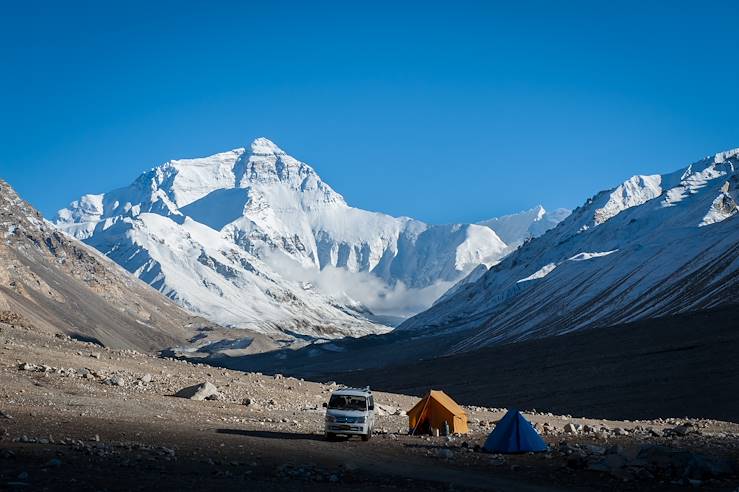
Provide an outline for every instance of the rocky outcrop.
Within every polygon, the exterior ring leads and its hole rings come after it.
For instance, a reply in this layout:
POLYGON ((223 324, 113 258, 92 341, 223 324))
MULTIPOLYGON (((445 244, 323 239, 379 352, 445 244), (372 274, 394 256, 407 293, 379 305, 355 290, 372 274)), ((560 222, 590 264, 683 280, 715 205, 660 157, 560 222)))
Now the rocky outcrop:
POLYGON ((0 180, 0 322, 52 333, 62 333, 79 339, 113 347, 158 350, 171 346, 185 343, 198 327, 216 326, 203 319, 194 317, 160 294, 130 275, 100 253, 58 230, 44 219, 39 212, 18 196, 8 183, 0 180))

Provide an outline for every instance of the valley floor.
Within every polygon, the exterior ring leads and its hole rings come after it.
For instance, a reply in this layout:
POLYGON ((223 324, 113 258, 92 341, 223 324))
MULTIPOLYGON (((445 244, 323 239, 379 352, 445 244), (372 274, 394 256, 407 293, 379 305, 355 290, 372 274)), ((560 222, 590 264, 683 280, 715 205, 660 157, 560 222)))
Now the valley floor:
POLYGON ((651 421, 608 421, 529 412, 524 414, 539 428, 552 450, 548 453, 499 456, 476 451, 505 410, 466 406, 472 433, 448 439, 407 435, 407 418, 394 410, 407 410, 419 400, 413 396, 376 392, 377 402, 390 408, 389 414, 378 417, 377 433, 369 443, 356 440, 328 442, 322 438, 323 404, 335 385, 309 382, 293 378, 232 371, 126 351, 109 350, 95 345, 36 333, 27 329, 0 325, 0 490, 375 490, 379 489, 464 490, 679 490, 684 489, 735 490, 739 484, 736 468, 739 451, 739 425, 715 420, 660 419, 651 421), (215 383, 222 396, 217 401, 194 401, 172 397, 180 388, 205 381, 215 383))
POLYGON ((489 406, 527 408, 545 408, 554 413, 584 415, 601 418, 649 419, 664 416, 694 416, 739 422, 739 380, 736 376, 736 355, 739 351, 739 304, 726 307, 585 330, 567 334, 498 345, 461 353, 438 357, 471 334, 464 332, 414 338, 414 332, 396 332, 386 335, 342 340, 342 351, 326 351, 314 357, 310 349, 280 352, 281 358, 269 353, 215 360, 215 364, 242 370, 255 369, 318 380, 330 379, 350 384, 367 384, 384 391, 420 396, 431 386, 447 390, 460 403, 489 406))

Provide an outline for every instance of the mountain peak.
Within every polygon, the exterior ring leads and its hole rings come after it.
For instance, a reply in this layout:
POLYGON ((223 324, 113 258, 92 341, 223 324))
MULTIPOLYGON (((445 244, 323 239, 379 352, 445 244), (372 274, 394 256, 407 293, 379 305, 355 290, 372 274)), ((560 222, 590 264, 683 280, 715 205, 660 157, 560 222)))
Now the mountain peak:
POLYGON ((251 144, 251 153, 257 155, 283 155, 286 153, 281 149, 272 141, 264 137, 259 137, 254 140, 251 144))
POLYGON ((735 148, 733 149, 718 153, 714 155, 714 162, 719 164, 724 162, 727 160, 734 158, 739 157, 739 148, 735 148))
POLYGON ((570 211, 566 209, 558 209, 553 212, 549 212, 540 204, 530 209, 512 214, 502 216, 479 222, 478 224, 491 228, 504 242, 510 246, 516 246, 525 240, 530 237, 537 237, 543 234, 569 215, 570 211))

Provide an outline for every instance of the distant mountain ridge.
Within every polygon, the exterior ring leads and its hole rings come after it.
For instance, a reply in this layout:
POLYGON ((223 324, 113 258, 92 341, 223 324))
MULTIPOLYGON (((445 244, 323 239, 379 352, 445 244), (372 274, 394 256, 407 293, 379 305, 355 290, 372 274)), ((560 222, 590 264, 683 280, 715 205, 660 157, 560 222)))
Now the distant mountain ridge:
POLYGON ((503 216, 479 222, 477 224, 486 226, 494 230, 498 236, 510 247, 514 248, 518 246, 528 239, 540 236, 566 218, 572 211, 563 207, 550 212, 546 211, 543 206, 539 205, 532 209, 518 213, 503 216))
POLYGON ((470 330, 470 335, 451 348, 449 352, 460 352, 503 342, 542 337, 591 328, 730 305, 739 303, 739 148, 708 157, 675 172, 662 175, 634 176, 615 188, 596 194, 553 229, 523 245, 496 265, 441 300, 428 310, 404 322, 398 329, 430 334, 470 330))
POLYGON ((407 316, 427 307, 434 299, 480 264, 493 264, 512 249, 490 227, 472 224, 431 225, 406 217, 397 218, 351 207, 308 165, 293 158, 268 139, 258 137, 248 149, 240 148, 203 158, 170 161, 141 175, 129 186, 105 194, 85 195, 58 213, 57 226, 93 246, 130 271, 193 312, 227 326, 246 327, 267 333, 329 338, 387 332, 387 328, 369 321, 374 314, 407 316))

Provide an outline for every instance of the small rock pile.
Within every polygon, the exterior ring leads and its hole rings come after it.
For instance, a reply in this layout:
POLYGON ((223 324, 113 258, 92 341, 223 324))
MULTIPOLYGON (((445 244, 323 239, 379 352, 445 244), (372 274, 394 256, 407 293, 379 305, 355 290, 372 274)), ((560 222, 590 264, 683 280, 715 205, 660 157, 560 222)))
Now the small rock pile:
MULTIPOLYGON (((101 442, 99 435, 95 435, 86 440, 78 439, 67 437, 57 440, 52 436, 38 437, 23 435, 12 440, 13 442, 25 444, 56 445, 66 446, 77 452, 92 456, 106 457, 119 455, 122 451, 135 451, 144 459, 151 461, 155 459, 162 459, 168 461, 176 459, 176 450, 162 446, 154 446, 142 443, 131 442, 117 443, 113 444, 101 442)), ((8 458, 15 454, 10 452, 8 458)))
MULTIPOLYGON (((102 370, 97 370, 86 367, 76 368, 53 367, 45 364, 37 364, 26 362, 18 363, 18 370, 29 372, 42 373, 46 376, 50 375, 54 375, 71 378, 78 378, 97 381, 106 385, 122 387, 129 386, 141 388, 153 381, 151 374, 144 374, 139 376, 119 371, 112 373, 102 370)), ((89 356, 95 358, 100 358, 99 354, 94 353, 89 356)))
POLYGON ((377 404, 375 406, 377 415, 382 416, 388 416, 392 415, 397 416, 406 416, 406 412, 399 408, 394 407, 389 405, 377 404))

